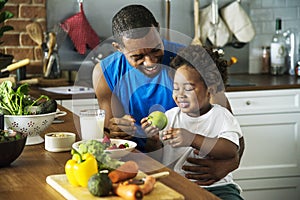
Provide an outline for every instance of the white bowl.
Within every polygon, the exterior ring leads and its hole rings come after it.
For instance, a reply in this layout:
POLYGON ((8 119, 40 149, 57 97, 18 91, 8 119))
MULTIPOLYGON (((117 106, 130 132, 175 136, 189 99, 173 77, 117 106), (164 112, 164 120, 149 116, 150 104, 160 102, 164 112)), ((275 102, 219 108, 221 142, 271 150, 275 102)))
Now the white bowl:
MULTIPOLYGON (((103 150, 106 152, 107 152, 110 157, 114 159, 119 159, 125 156, 135 149, 135 147, 138 145, 134 142, 129 140, 117 139, 110 139, 112 144, 116 144, 118 147, 121 144, 125 144, 126 142, 129 146, 128 148, 118 149, 109 149, 103 150)), ((79 151, 79 146, 83 141, 77 141, 79 142, 75 142, 71 147, 77 151, 79 151)), ((94 139, 102 142, 103 139, 94 139)))
POLYGON ((55 117, 63 116, 67 113, 63 111, 57 111, 52 113, 33 115, 6 115, 4 116, 4 120, 5 130, 11 129, 16 131, 21 132, 27 135, 27 138, 26 145, 30 145, 39 144, 44 142, 44 140, 40 135, 43 131, 51 125, 55 117))
POLYGON ((45 134, 45 148, 47 151, 54 152, 70 151, 72 148, 72 144, 75 142, 76 136, 74 133, 66 132, 53 132, 45 134))

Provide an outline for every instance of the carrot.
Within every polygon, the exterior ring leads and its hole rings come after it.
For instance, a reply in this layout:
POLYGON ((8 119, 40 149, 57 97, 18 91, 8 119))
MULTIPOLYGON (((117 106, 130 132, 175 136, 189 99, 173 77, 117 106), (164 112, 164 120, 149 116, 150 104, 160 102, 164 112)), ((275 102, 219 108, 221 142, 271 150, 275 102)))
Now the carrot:
POLYGON ((133 178, 137 175, 138 171, 138 166, 136 162, 132 161, 128 161, 126 162, 114 170, 109 173, 108 175, 112 182, 112 183, 116 183, 122 181, 132 178, 133 178))
POLYGON ((141 200, 143 197, 143 193, 138 185, 132 184, 128 184, 128 182, 123 182, 125 183, 114 184, 114 193, 119 196, 126 200, 141 200))
POLYGON ((144 179, 144 184, 140 186, 141 190, 143 193, 143 195, 145 195, 151 192, 154 188, 155 182, 156 184, 156 179, 154 177, 150 176, 146 176, 145 181, 144 179))

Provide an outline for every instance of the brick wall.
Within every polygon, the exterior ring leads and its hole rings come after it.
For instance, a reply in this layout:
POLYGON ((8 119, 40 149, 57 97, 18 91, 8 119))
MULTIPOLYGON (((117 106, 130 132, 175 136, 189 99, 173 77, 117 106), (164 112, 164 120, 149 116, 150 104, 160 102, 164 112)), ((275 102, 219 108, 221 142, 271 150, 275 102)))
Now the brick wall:
POLYGON ((14 56, 14 62, 28 57, 31 61, 30 66, 26 66, 27 73, 37 74, 38 73, 42 73, 42 50, 29 36, 26 31, 26 25, 27 25, 33 22, 38 22, 42 25, 43 31, 46 31, 46 0, 9 0, 5 6, 4 10, 8 10, 15 14, 13 18, 6 21, 5 23, 14 27, 14 30, 5 33, 2 39, 3 43, 0 48, 0 53, 10 54, 14 56))

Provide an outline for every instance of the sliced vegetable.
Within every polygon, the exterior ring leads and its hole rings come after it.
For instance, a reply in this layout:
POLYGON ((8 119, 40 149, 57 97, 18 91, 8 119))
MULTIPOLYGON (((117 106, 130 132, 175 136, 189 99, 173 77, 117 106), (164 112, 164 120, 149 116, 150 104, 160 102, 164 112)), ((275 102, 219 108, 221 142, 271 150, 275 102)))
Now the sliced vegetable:
POLYGON ((114 170, 109 173, 108 175, 112 182, 112 183, 116 183, 122 181, 124 181, 128 179, 133 178, 137 175, 139 167, 138 166, 136 162, 132 161, 128 161, 126 162, 114 170))

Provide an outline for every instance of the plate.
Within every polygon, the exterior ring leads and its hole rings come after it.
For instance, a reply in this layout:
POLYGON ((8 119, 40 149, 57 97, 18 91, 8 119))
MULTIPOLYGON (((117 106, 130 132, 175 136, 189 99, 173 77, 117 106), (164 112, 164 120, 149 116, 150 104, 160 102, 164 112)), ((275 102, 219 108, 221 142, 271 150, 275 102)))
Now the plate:
MULTIPOLYGON (((135 142, 129 140, 119 139, 110 139, 112 144, 116 144, 118 147, 121 144, 125 144, 126 142, 129 146, 128 148, 118 149, 109 149, 103 151, 106 152, 107 152, 110 157, 114 159, 119 159, 125 156, 131 152, 133 150, 134 150, 137 145, 135 142)), ((85 141, 79 141, 74 143, 73 142, 72 148, 76 150, 77 152, 79 149, 79 145, 85 141)), ((102 142, 103 139, 94 139, 102 142)))

